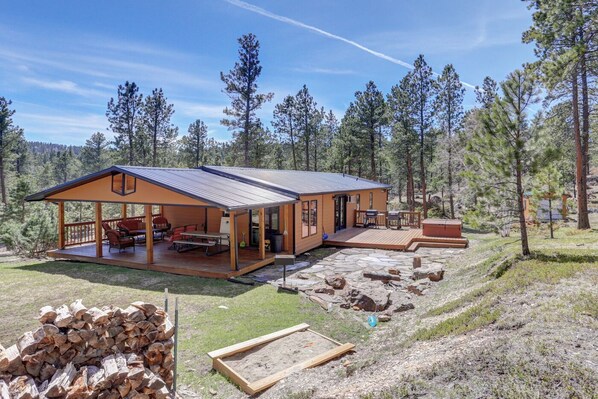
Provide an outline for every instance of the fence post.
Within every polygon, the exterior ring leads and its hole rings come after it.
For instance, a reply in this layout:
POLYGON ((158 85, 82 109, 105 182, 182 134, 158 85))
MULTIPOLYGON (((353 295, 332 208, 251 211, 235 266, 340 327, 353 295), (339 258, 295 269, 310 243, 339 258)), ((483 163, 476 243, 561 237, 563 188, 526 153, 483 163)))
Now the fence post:
POLYGON ((165 288, 164 293, 164 309, 167 314, 168 312, 168 288, 165 288))
POLYGON ((178 306, 178 297, 175 297, 175 324, 174 347, 174 365, 173 386, 173 390, 176 397, 177 381, 177 370, 178 338, 179 321, 178 306))

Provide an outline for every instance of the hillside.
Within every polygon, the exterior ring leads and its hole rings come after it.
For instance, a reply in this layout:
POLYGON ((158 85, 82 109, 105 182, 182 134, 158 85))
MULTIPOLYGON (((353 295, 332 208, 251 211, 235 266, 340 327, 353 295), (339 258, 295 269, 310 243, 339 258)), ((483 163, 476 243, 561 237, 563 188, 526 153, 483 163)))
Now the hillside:
POLYGON ((431 398, 466 397, 535 398, 596 397, 598 382, 598 289, 598 235, 596 231, 579 232, 569 228, 559 228, 555 240, 548 239, 545 229, 532 233, 534 254, 530 259, 522 260, 515 256, 519 244, 515 237, 500 239, 494 236, 469 232, 472 248, 448 264, 445 279, 423 297, 419 297, 414 311, 408 312, 377 328, 369 340, 359 346, 355 354, 322 367, 292 376, 266 393, 263 398, 431 398))

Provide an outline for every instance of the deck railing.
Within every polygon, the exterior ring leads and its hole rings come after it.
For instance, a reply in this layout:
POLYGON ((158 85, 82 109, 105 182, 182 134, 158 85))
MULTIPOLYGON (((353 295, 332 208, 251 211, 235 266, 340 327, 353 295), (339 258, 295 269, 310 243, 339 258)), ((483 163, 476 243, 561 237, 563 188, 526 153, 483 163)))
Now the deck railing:
MULTIPOLYGON (((91 243, 95 241, 95 221, 88 221, 84 222, 70 223, 64 225, 65 248, 67 246, 79 245, 87 243, 91 243)), ((123 220, 122 218, 114 218, 112 219, 106 219, 102 221, 108 223, 112 229, 117 229, 117 224, 123 220)), ((134 216, 126 218, 128 220, 134 220, 145 221, 145 215, 141 215, 139 216, 134 216)), ((161 216, 159 214, 154 214, 153 217, 161 216)))
MULTIPOLYGON (((421 212, 399 211, 400 217, 400 227, 408 227, 421 228, 421 212)), ((375 220, 377 226, 388 227, 388 211, 378 211, 375 220)), ((366 210, 355 210, 355 226, 364 226, 366 219, 366 210)))

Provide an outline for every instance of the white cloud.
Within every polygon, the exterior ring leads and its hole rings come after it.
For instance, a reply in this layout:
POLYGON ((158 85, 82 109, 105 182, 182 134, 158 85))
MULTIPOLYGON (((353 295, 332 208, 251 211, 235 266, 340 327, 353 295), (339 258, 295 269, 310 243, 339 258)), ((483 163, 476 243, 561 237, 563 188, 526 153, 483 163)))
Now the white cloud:
POLYGON ((224 108, 228 106, 228 104, 208 104, 188 101, 182 100, 173 99, 172 102, 174 105, 176 112, 180 113, 183 115, 193 117, 200 119, 219 119, 225 116, 223 112, 224 108))
POLYGON ((86 97, 95 96, 106 98, 110 95, 105 92, 93 89, 84 88, 69 80, 60 80, 56 81, 50 80, 45 80, 33 78, 23 78, 22 80, 27 84, 40 88, 62 92, 86 97))

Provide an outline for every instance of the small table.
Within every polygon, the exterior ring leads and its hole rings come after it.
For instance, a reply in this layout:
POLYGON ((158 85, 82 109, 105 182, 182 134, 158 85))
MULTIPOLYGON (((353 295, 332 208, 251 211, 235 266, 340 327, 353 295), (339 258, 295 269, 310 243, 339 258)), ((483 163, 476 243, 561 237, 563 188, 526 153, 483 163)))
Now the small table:
POLYGON ((180 234, 184 237, 189 237, 188 240, 182 241, 177 241, 174 243, 189 247, 187 248, 183 248, 177 252, 195 249, 199 247, 206 247, 206 255, 209 256, 228 251, 230 247, 230 241, 228 247, 224 249, 222 243, 223 239, 229 240, 229 234, 223 233, 206 233, 198 231, 187 231, 180 234), (209 252, 210 246, 217 246, 218 250, 215 252, 209 252))
MULTIPOLYGON (((129 230, 129 234, 135 237, 143 235, 144 237, 140 242, 144 242, 146 239, 147 229, 132 229, 134 230, 129 230)), ((152 230, 152 234, 159 232, 162 233, 162 234, 158 240, 155 236, 154 235, 154 239, 158 241, 163 239, 164 234, 162 229, 153 228, 152 230)))

